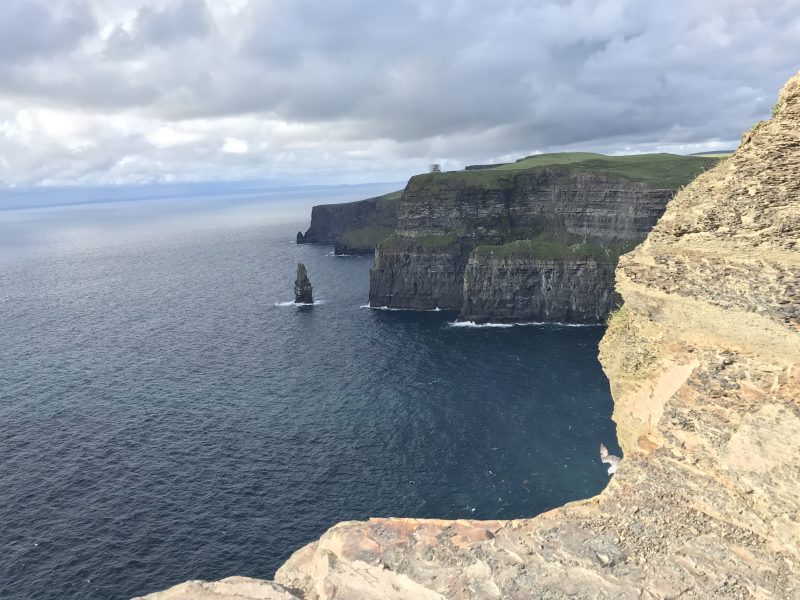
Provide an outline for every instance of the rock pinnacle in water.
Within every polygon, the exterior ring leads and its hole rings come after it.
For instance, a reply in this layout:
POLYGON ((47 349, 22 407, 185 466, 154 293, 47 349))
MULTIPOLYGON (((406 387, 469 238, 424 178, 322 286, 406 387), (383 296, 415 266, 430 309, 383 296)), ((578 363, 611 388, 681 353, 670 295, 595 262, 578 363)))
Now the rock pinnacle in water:
POLYGON ((298 263, 297 268, 297 276, 294 284, 295 302, 299 304, 313 304, 312 287, 308 277, 305 265, 302 263, 298 263))

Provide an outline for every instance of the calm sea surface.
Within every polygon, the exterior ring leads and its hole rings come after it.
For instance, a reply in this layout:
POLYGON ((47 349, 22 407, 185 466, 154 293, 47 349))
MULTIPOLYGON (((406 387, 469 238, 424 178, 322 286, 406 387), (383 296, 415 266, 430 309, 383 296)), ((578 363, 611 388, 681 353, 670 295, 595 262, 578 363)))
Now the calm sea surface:
POLYGON ((531 516, 562 503, 597 493, 609 481, 596 451, 601 441, 616 449, 608 385, 595 356, 603 328, 549 327, 472 328, 451 326, 454 314, 377 311, 365 308, 371 259, 334 257, 330 246, 296 246, 293 235, 307 226, 311 204, 372 196, 388 189, 292 192, 130 200, 26 209, 10 202, 0 203, 0 599, 124 599, 194 578, 213 579, 237 574, 269 578, 290 554, 338 521, 380 516, 503 518, 531 516), (296 262, 306 262, 318 304, 310 308, 290 305, 296 262))

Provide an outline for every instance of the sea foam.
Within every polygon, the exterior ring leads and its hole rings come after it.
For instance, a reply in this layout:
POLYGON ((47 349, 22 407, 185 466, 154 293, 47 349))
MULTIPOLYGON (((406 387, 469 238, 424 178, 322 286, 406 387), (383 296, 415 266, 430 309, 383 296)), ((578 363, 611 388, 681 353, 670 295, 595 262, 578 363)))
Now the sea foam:
POLYGON ((603 324, 587 324, 573 323, 551 322, 532 322, 510 323, 495 323, 491 322, 483 323, 477 323, 473 321, 454 321, 447 324, 450 327, 473 328, 508 328, 524 326, 555 327, 594 327, 603 326, 603 324))
POLYGON ((294 301, 290 301, 278 302, 274 303, 274 306, 279 307, 295 306, 299 307, 304 306, 313 306, 322 304, 326 301, 322 300, 317 300, 312 303, 298 303, 294 301))
POLYGON ((360 308, 364 308, 368 309, 386 311, 400 311, 423 312, 439 312, 444 310, 438 307, 432 309, 422 309, 398 308, 385 306, 379 307, 375 307, 368 304, 360 305, 360 308))

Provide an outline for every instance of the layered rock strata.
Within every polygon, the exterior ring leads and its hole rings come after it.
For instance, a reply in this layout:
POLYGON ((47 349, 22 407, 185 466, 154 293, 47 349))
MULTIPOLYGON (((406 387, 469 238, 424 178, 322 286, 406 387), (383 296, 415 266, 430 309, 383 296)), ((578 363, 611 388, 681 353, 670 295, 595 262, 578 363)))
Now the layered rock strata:
POLYGON ((480 322, 531 322, 598 323, 603 321, 610 312, 620 304, 620 298, 614 289, 615 262, 588 257, 544 259, 523 254, 504 256, 489 254, 473 253, 467 264, 464 275, 463 296, 460 318, 466 321, 480 322))
POLYGON ((537 256, 521 257, 511 265, 509 261, 493 262, 472 254, 476 247, 547 235, 601 247, 615 247, 625 242, 641 241, 657 220, 675 191, 602 174, 571 171, 568 167, 555 166, 500 173, 487 186, 482 173, 434 174, 411 178, 400 201, 396 234, 377 247, 370 283, 370 305, 397 308, 463 310, 462 318, 482 320, 562 320, 580 322, 602 322, 613 304, 613 269, 595 261, 581 273, 592 281, 580 281, 579 286, 593 295, 580 292, 569 298, 567 292, 576 282, 577 257, 565 246, 564 253, 537 264, 537 256))
POLYGON ((459 310, 463 301, 463 279, 466 266, 472 249, 472 245, 446 239, 443 244, 437 240, 429 241, 393 236, 376 248, 374 265, 370 272, 369 304, 373 307, 386 307, 419 310, 443 309, 448 310, 459 310))
MULTIPOLYGON (((289 592, 305 600, 342 599, 631 599, 800 598, 800 221, 800 75, 783 88, 773 119, 747 133, 735 155, 692 183, 676 197, 644 244, 622 259, 617 270, 617 289, 626 303, 613 317, 601 345, 601 362, 610 379, 623 460, 606 490, 595 498, 566 505, 532 519, 480 522, 388 518, 339 524, 294 555, 276 574, 276 582, 289 592)), ((244 587, 220 599, 265 599, 244 587)), ((158 599, 196 597, 178 589, 158 599)))

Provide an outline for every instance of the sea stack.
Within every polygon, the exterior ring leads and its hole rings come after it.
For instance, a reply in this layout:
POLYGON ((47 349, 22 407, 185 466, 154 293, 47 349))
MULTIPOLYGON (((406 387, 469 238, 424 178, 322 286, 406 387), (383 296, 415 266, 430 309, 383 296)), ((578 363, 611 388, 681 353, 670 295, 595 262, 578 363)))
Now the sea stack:
POLYGON ((303 263, 298 263, 297 268, 297 275, 294 285, 295 299, 295 303, 300 304, 313 304, 312 286, 308 277, 306 268, 303 263))

